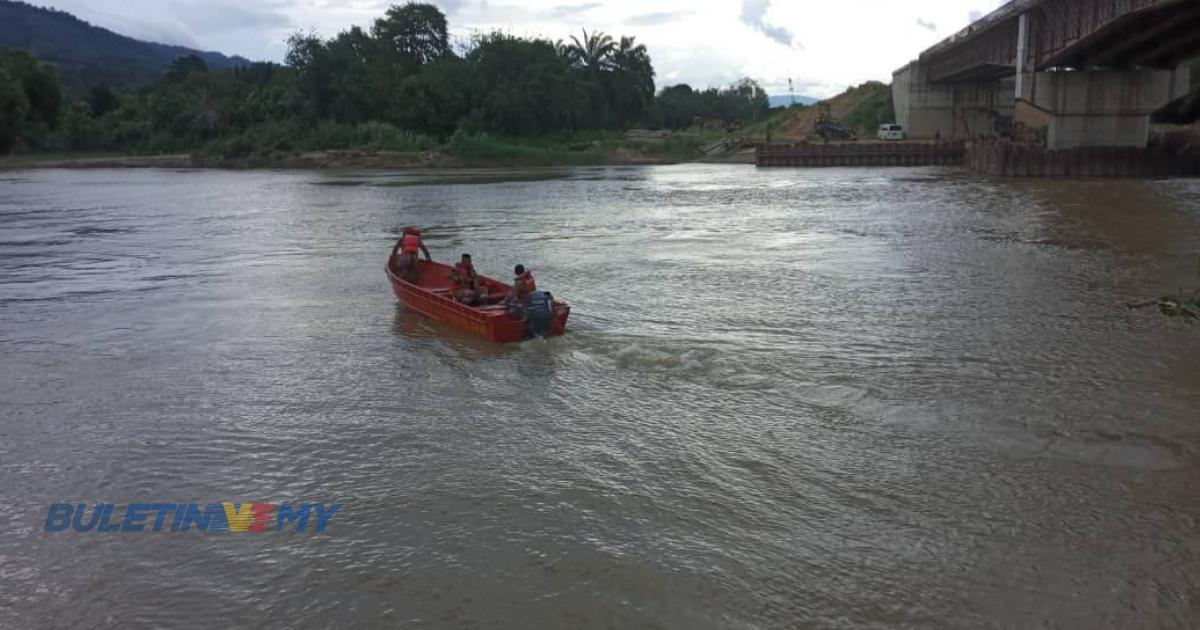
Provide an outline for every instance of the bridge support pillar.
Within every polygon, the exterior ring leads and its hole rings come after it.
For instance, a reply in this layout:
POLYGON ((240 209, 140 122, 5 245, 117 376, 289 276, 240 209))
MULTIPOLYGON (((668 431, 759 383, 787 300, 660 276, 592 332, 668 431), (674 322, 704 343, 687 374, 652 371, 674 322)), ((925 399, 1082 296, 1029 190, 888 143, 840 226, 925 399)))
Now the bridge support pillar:
POLYGON ((1029 13, 1022 13, 1018 19, 1018 34, 1017 39, 1015 93, 1015 99, 1022 99, 1028 97, 1026 90, 1030 83, 1030 79, 1028 75, 1029 39, 1029 13))
POLYGON ((897 120, 904 128, 909 137, 915 139, 969 139, 993 133, 994 118, 998 115, 1012 116, 1015 88, 1013 79, 984 83, 938 84, 929 81, 925 72, 917 60, 893 73, 893 98, 897 120))
POLYGON ((1028 98, 1017 101, 1015 121, 1044 136, 1046 148, 1053 150, 1085 146, 1146 147, 1149 137, 1149 115, 1189 89, 1189 75, 1182 71, 1141 69, 1125 70, 1038 72, 1032 75, 1028 98))

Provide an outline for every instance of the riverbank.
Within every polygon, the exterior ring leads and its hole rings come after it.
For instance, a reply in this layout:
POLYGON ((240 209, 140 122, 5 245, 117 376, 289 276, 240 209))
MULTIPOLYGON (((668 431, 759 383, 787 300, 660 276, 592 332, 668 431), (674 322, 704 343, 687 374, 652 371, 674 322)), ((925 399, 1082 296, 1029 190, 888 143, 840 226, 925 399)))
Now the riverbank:
POLYGON ((71 168, 212 168, 235 169, 383 169, 495 167, 511 166, 612 165, 660 165, 691 161, 692 156, 674 155, 652 155, 632 153, 603 156, 584 156, 571 160, 501 159, 464 159, 434 151, 413 153, 365 150, 339 150, 226 158, 218 158, 179 154, 137 156, 113 154, 85 155, 38 154, 0 157, 0 170, 71 168))
MULTIPOLYGON (((434 152, 413 153, 361 150, 341 150, 233 158, 208 158, 186 154, 176 154, 148 156, 110 155, 78 155, 66 156, 47 154, 0 158, 0 170, 72 168, 209 168, 232 169, 363 169, 456 168, 520 166, 562 166, 565 162, 545 160, 466 160, 434 152)), ((565 165, 660 165, 691 161, 682 156, 623 155, 596 159, 570 160, 565 165)))
POLYGON ((68 154, 46 153, 9 156, 0 156, 0 170, 13 170, 43 168, 185 168, 194 166, 191 155, 185 154, 147 156, 134 156, 118 154, 68 154))
POLYGON ((292 152, 268 151, 242 153, 231 155, 203 151, 155 155, 135 155, 116 153, 42 153, 0 156, 0 170, 43 168, 215 168, 238 169, 379 169, 566 166, 659 165, 697 161, 704 157, 699 148, 712 139, 712 135, 686 134, 666 132, 631 132, 617 136, 601 136, 585 141, 510 140, 484 136, 456 138, 442 147, 419 151, 396 151, 370 147, 292 152))

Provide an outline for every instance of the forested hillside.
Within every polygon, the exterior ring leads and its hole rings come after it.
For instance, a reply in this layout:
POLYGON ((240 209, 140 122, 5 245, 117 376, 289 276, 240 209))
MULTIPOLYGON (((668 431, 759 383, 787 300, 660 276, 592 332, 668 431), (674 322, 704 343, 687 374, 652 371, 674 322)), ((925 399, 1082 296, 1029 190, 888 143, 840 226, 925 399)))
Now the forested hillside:
POLYGON ((85 87, 101 83, 122 87, 149 84, 161 78, 175 59, 190 55, 198 56, 211 68, 230 68, 251 63, 243 58, 136 40, 87 23, 67 13, 9 0, 0 0, 0 46, 23 50, 40 60, 57 66, 59 79, 70 89, 85 87))
MULTIPOLYGON (((160 80, 136 89, 115 89, 112 83, 95 79, 76 91, 58 85, 64 69, 59 63, 39 63, 20 50, 0 53, 0 154, 55 151, 112 152, 144 154, 191 153, 215 157, 266 156, 332 149, 377 149, 393 151, 423 151, 432 148, 489 159, 507 154, 536 155, 527 145, 561 151, 596 146, 633 127, 679 130, 699 124, 711 129, 736 121, 762 120, 769 108, 766 92, 749 78, 724 88, 695 89, 681 84, 656 92, 654 67, 645 46, 630 37, 612 37, 599 31, 584 31, 561 40, 517 37, 503 32, 481 33, 459 46, 451 46, 445 14, 431 4, 411 3, 391 7, 368 27, 353 27, 328 40, 303 31, 290 37, 285 64, 249 63, 228 70, 215 67, 196 54, 172 59, 160 80)), ((544 152, 536 159, 553 162, 563 156, 544 152)), ((134 64, 134 68, 113 72, 149 72, 148 66, 134 64)), ((47 46, 35 42, 28 47, 35 55, 47 46)))

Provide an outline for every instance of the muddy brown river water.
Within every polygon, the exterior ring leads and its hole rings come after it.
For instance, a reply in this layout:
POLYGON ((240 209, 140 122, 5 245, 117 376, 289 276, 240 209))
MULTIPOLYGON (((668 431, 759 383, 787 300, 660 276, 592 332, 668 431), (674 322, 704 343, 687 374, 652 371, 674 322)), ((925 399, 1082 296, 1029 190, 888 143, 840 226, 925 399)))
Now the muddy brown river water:
POLYGON ((1123 305, 1200 284, 1200 181, 1003 181, 938 169, 757 170, 743 166, 687 165, 569 170, 355 173, 122 170, 2 172, 0 181, 0 628, 144 627, 433 628, 1066 628, 1197 627, 1200 617, 1200 327, 1123 305), (439 259, 470 251, 482 272, 501 276, 518 261, 574 309, 568 336, 507 347, 491 345, 424 319, 396 304, 383 273, 384 259, 402 225, 421 225, 439 259), (234 501, 342 503, 324 533, 45 532, 50 503, 234 501))

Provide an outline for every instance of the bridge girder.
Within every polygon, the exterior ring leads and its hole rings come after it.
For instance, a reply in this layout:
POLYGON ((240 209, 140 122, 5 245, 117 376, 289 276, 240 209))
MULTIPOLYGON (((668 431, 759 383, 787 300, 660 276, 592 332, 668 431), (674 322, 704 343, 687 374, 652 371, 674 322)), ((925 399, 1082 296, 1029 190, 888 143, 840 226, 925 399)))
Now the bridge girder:
POLYGON ((1200 29, 1195 29, 1200 3, 1195 0, 1045 0, 1030 12, 1034 24, 1033 65, 1040 70, 1062 67, 1081 69, 1100 66, 1109 67, 1173 67, 1186 58, 1190 41, 1194 50, 1200 47, 1200 29), (1112 53, 1112 49, 1125 47, 1129 40, 1136 39, 1151 31, 1159 32, 1157 39, 1165 38, 1177 42, 1152 57, 1144 57, 1124 52, 1112 53))
POLYGON ((1024 13, 1032 24, 1025 66, 1033 69, 1111 67, 1171 67, 1200 52, 1200 0, 1017 0, 1006 5, 968 31, 923 53, 919 59, 930 80, 936 83, 956 83, 989 81, 1014 75, 1018 64, 1018 21, 1024 13))

